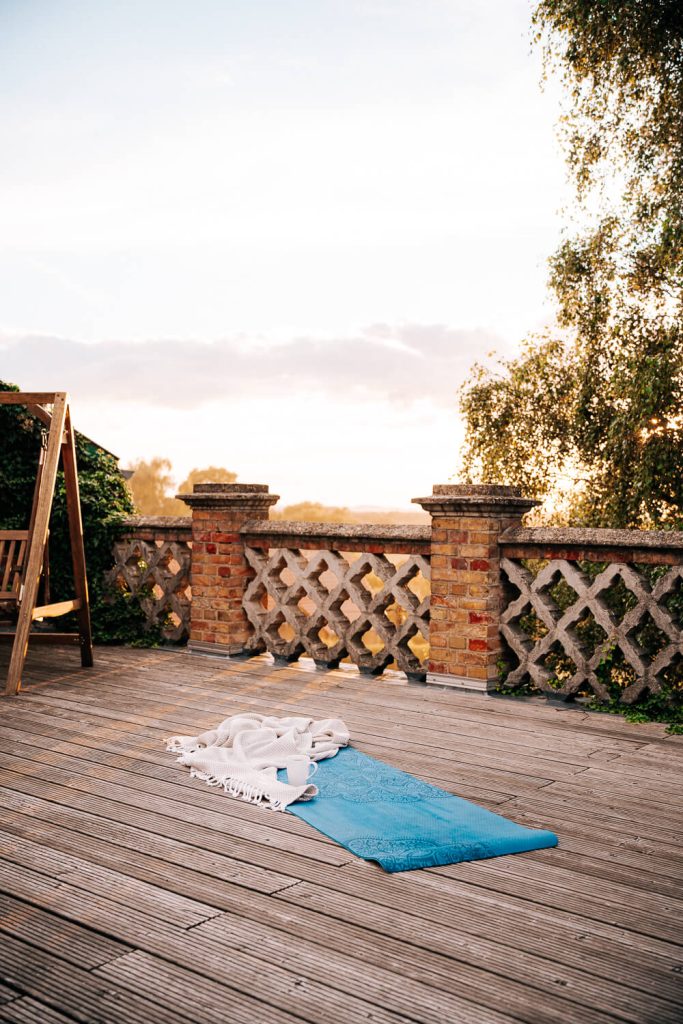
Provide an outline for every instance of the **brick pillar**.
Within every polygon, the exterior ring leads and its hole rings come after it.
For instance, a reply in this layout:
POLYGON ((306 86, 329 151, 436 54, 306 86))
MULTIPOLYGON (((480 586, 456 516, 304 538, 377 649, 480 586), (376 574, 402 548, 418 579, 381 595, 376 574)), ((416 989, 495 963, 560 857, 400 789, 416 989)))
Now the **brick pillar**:
POLYGON ((432 496, 413 499, 432 515, 431 554, 430 655, 426 682, 483 692, 494 689, 498 679, 498 663, 503 650, 498 624, 504 603, 499 565, 498 537, 506 528, 520 526, 522 515, 538 503, 521 497, 517 488, 494 485, 434 485, 432 496))
POLYGON ((192 509, 192 545, 191 581, 192 591, 190 637, 188 646, 191 651, 229 656, 243 653, 252 631, 242 607, 243 594, 251 573, 245 557, 240 528, 250 519, 268 519, 270 506, 277 502, 279 496, 270 494, 266 485, 250 484, 222 484, 204 483, 194 485, 192 494, 177 495, 192 509))

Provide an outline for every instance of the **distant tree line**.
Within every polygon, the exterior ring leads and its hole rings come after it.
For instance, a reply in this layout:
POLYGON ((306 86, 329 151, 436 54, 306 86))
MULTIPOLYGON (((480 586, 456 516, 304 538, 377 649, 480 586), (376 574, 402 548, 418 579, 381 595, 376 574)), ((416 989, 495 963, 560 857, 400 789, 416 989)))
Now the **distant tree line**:
MULTIPOLYGON (((189 507, 176 498, 175 493, 191 493, 194 484, 204 482, 231 483, 237 481, 237 474, 224 468, 212 466, 202 469, 193 469, 179 485, 175 484, 170 460, 162 457, 153 457, 149 461, 141 460, 134 462, 128 484, 135 508, 141 514, 154 515, 185 516, 189 514, 189 507)), ((355 524, 363 523, 390 524, 413 524, 428 521, 426 514, 418 511, 386 510, 355 510, 348 507, 332 506, 313 501, 304 501, 271 510, 270 519, 355 524)))

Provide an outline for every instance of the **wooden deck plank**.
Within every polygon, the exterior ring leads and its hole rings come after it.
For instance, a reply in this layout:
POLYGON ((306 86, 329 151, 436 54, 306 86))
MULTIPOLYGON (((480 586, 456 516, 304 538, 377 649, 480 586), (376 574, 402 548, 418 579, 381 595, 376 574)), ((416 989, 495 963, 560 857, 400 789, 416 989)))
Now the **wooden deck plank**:
POLYGON ((97 972, 134 992, 142 990, 150 993, 169 1015, 166 1020, 175 1020, 176 1007, 192 1005, 192 1016, 196 1024, 213 1024, 222 1019, 241 1024, 299 1024, 303 1018, 258 1000, 239 990, 204 977, 200 974, 146 953, 136 952, 97 972))
MULTIPOLYGON (((0 944, 0 970, 7 981, 22 992, 85 1024, 137 1024, 144 1020, 148 1024, 168 1024, 167 1011, 141 995, 116 984, 112 979, 98 978, 95 974, 47 953, 34 946, 3 934, 0 944)), ((190 1024, 196 1018, 186 1015, 179 1006, 173 1019, 190 1024)))
POLYGON ((155 832, 149 832, 90 813, 0 788, 0 804, 3 808, 3 826, 19 835, 36 836, 45 835, 55 848, 67 852, 86 851, 95 862, 116 867, 122 863, 136 877, 146 880, 171 879, 189 892, 190 887, 194 892, 225 882, 270 895, 292 883, 292 877, 240 862, 216 851, 189 845, 178 838, 170 839, 155 832), (40 825, 36 820, 36 814, 40 814, 40 825), (107 860, 98 860, 99 855, 105 856, 107 860))
POLYGON ((4 1003, 5 1004, 16 999, 17 992, 4 984, 0 982, 0 1009, 4 1003))
MULTIPOLYGON (((260 922, 274 917, 277 925, 281 927, 289 934, 295 929, 297 920, 303 917, 298 930, 299 935, 309 937, 316 929, 311 915, 298 908, 279 917, 282 912, 271 910, 272 904, 266 899, 237 891, 234 885, 226 885, 214 878, 209 880, 212 887, 213 897, 215 905, 260 922)), ((506 967, 510 978, 515 979, 521 973, 527 978, 535 970, 528 957, 520 961, 515 949, 508 947, 502 948, 493 943, 480 943, 477 948, 474 963, 478 962, 483 953, 488 964, 495 958, 499 963, 498 971, 504 974, 506 967)), ((352 949, 355 955, 362 955, 366 958, 376 949, 384 959, 386 952, 376 938, 370 943, 363 943, 357 934, 337 936, 339 925, 330 933, 329 925, 324 918, 324 923, 316 928, 320 936, 329 943, 334 940, 340 940, 343 944, 341 948, 352 949)), ((94 854, 87 842, 82 842, 83 837, 75 833, 66 833, 73 836, 71 848, 80 849, 84 856, 99 858, 107 852, 105 844, 99 844, 94 854)), ((136 873, 141 859, 128 851, 124 857, 115 861, 117 867, 127 866, 127 871, 136 873)), ((193 876, 189 870, 170 877, 167 884, 174 884, 188 893, 188 876, 193 876)), ((405 964, 408 960, 412 964, 416 957, 414 948, 397 959, 405 964)), ((577 971, 573 980, 578 990, 582 992, 584 985, 583 974, 577 971)), ((541 972, 542 978, 547 981, 548 969, 548 964, 541 972)), ((565 966, 562 972, 563 984, 567 984, 567 971, 565 966)), ((378 909, 374 905, 370 911, 370 916, 376 915, 378 909)), ((541 953, 546 954, 545 944, 541 943, 539 947, 541 953)), ((419 973, 424 972, 424 964, 418 961, 419 973)), ((143 867, 151 862, 152 858, 143 858, 143 867)), ((58 837, 52 834, 52 843, 59 842, 58 837)), ((609 964, 608 974, 613 973, 613 964, 609 964)), ((406 932, 412 938, 413 927, 406 932)))
MULTIPOLYGON (((284 930, 288 936, 295 931, 299 936, 310 938, 314 933, 321 942, 334 943, 335 948, 345 951, 352 950, 354 955, 365 958, 379 957, 378 963, 386 963, 388 939, 376 936, 371 940, 357 928, 351 931, 338 921, 331 932, 327 918, 297 908, 286 913, 278 908, 273 910, 271 901, 236 891, 234 886, 222 885, 218 878, 206 879, 204 885, 210 883, 215 904, 234 914, 244 915, 248 919, 262 923, 267 920, 284 930)), ((557 984, 557 968, 538 958, 520 958, 516 950, 510 947, 501 947, 494 943, 478 942, 472 962, 478 966, 483 955, 490 966, 496 960, 498 973, 506 974, 513 980, 522 975, 528 983, 530 975, 539 974, 541 983, 546 985, 554 973, 556 978, 550 988, 557 984)), ((412 967, 417 972, 413 976, 420 979, 428 968, 414 948, 394 951, 395 966, 404 973, 412 967)), ((115 866, 126 866, 137 875, 141 859, 128 851, 115 860, 115 866)), ((78 833, 67 833, 73 837, 71 848, 80 849, 84 856, 93 857, 92 849, 78 833)), ((176 885, 188 893, 188 878, 193 872, 185 871, 178 875, 174 873, 167 883, 176 885)), ((576 970, 571 981, 578 992, 585 992, 584 974, 576 970)), ((97 859, 108 854, 106 844, 99 844, 93 854, 97 859)), ((452 975, 452 965, 440 969, 449 979, 452 975)), ((566 965, 562 971, 562 984, 568 985, 566 965)), ((614 1002, 621 990, 612 991, 610 986, 610 999, 614 1002)), ((143 868, 151 862, 153 858, 142 858, 143 868)), ((628 999, 628 1005, 638 1004, 632 994, 628 999)), ((52 842, 59 842, 53 832, 52 842)), ((609 974, 614 970, 610 963, 609 974)), ((412 936, 412 928, 407 933, 412 936)))
MULTIPOLYGON (((431 977, 431 994, 423 971, 419 979, 412 977, 403 962, 397 961, 391 967, 403 979, 398 1000, 394 994, 394 1008, 416 1020, 440 1024, 444 1020, 458 1019, 459 1013, 475 1012, 473 1007, 463 1006, 461 997, 469 997, 475 1004, 484 1002, 493 1009, 523 1019, 529 1012, 529 986, 507 974, 504 986, 500 985, 500 976, 494 971, 462 962, 448 977, 440 976, 438 983, 431 977), (436 1008, 433 989, 437 989, 436 1008)), ((197 933, 222 940, 227 950, 237 947, 265 960, 273 958, 281 965, 288 964, 321 980, 331 974, 336 978, 357 977, 360 971, 354 961, 362 952, 354 944, 345 949, 332 949, 327 945, 324 961, 320 956, 319 946, 316 941, 272 928, 261 922, 236 920, 226 915, 198 927, 197 933)), ((574 1023, 579 1008, 572 998, 567 998, 568 973, 565 969, 562 973, 563 986, 553 992, 547 974, 542 1006, 535 1009, 535 1021, 574 1023)), ((613 1008, 617 1007, 625 1019, 633 1019, 633 995, 615 991, 616 986, 605 985, 608 991, 602 993, 602 1006, 586 1006, 585 996, 575 973, 572 991, 593 1021, 611 1021, 613 1008)), ((377 956, 371 944, 360 940, 364 963, 375 965, 373 974, 363 971, 364 992, 371 986, 377 998, 384 1000, 395 983, 388 969, 387 953, 377 956)), ((647 999, 648 1010, 656 1010, 660 1021, 678 1022, 679 1009, 665 999, 647 999)))
POLYGON ((144 763, 131 758, 128 764, 112 766, 106 763, 106 757, 89 760, 76 756, 61 743, 59 751, 38 747, 23 740, 15 742, 14 746, 21 759, 16 765, 34 762, 60 770, 72 776, 79 776, 125 787, 158 797, 161 802, 164 798, 208 810, 233 819, 224 825, 236 834, 255 841, 269 841, 273 828, 291 835, 291 840, 282 840, 284 847, 330 863, 341 863, 347 859, 327 837, 311 836, 310 829, 292 828, 286 816, 278 815, 271 825, 271 814, 264 821, 263 809, 253 809, 256 813, 249 817, 250 829, 235 801, 226 800, 223 791, 199 785, 187 773, 183 773, 183 781, 179 786, 172 778, 180 774, 171 757, 167 757, 167 765, 150 774, 144 770, 144 763), (280 826, 280 817, 285 817, 286 825, 280 826))
POLYGON ((95 894, 103 895, 117 903, 140 911, 156 919, 175 925, 180 928, 191 928, 216 915, 217 909, 148 882, 138 880, 125 873, 95 865, 81 858, 31 840, 0 828, 0 848, 3 860, 14 861, 62 882, 95 894))
POLYGON ((307 665, 275 666, 266 658, 228 662, 165 651, 98 650, 94 670, 81 672, 77 652, 31 651, 22 695, 0 704, 0 884, 0 949, 4 948, 7 1002, 0 1004, 0 1019, 27 1024, 59 1024, 67 1020, 126 1022, 135 1019, 185 1019, 188 991, 214 1011, 192 1019, 216 1021, 215 1005, 236 1006, 235 1021, 270 1023, 359 1021, 480 1022, 673 1022, 683 1017, 680 981, 680 840, 675 802, 683 772, 683 743, 658 725, 634 726, 610 717, 534 702, 490 699, 360 677, 348 671, 314 672, 307 665), (560 849, 392 876, 357 859, 291 816, 271 814, 212 791, 192 779, 162 748, 164 735, 197 732, 242 709, 266 713, 345 717, 360 749, 520 821, 559 831, 560 849), (271 963, 277 963, 273 987, 263 981, 271 963), (31 979, 31 953, 40 979, 31 979), (106 982, 110 1004, 98 986, 106 982))
MULTIPOLYGON (((452 737, 452 744, 447 750, 433 743, 419 742, 408 735, 401 739, 401 749, 430 759, 434 764, 445 770, 458 770, 463 766, 469 768, 474 765, 525 775, 534 779, 546 779, 550 781, 570 780, 575 775, 587 770, 594 762, 588 760, 583 764, 567 764, 517 753, 511 750, 495 751, 478 749, 471 743, 473 749, 461 748, 456 737, 452 737)), ((54 713, 40 716, 28 709, 20 708, 7 715, 4 720, 8 729, 25 730, 30 737, 40 735, 62 739, 100 752, 103 748, 96 739, 113 738, 120 734, 110 726, 99 724, 96 716, 90 716, 86 723, 81 715, 77 723, 62 719, 61 727, 56 727, 54 713)), ((144 756, 151 761, 168 764, 168 758, 161 756, 158 731, 145 731, 145 741, 140 732, 140 742, 135 745, 135 753, 144 756)), ((373 743, 376 749, 386 747, 393 750, 387 738, 384 743, 366 725, 354 728, 354 736, 358 739, 373 743)), ((606 777, 604 771, 595 776, 596 782, 611 781, 611 775, 606 777)))
MULTIPOLYGON (((485 794, 491 793, 494 800, 507 799, 546 784, 553 780, 546 778, 540 779, 520 773, 507 772, 503 770, 489 770, 481 766, 475 770, 469 765, 463 764, 457 768, 457 776, 464 785, 477 783, 477 789, 485 794)), ((426 759, 422 758, 423 763, 431 769, 422 772, 425 778, 437 784, 447 784, 453 775, 443 758, 440 763, 432 762, 429 766, 426 759)), ((215 712, 209 717, 204 713, 188 713, 184 726, 191 731, 202 732, 219 717, 215 712)), ((127 701, 110 699, 105 718, 130 721, 130 712, 126 711, 127 701)), ((159 719, 136 713, 133 719, 138 727, 158 727, 162 724, 159 719)), ((165 722, 166 731, 172 733, 180 731, 180 710, 176 710, 179 718, 165 722)), ((401 753, 400 746, 394 746, 393 755, 408 764, 413 764, 415 759, 401 753)), ((372 753, 375 744, 357 739, 358 749, 372 753)), ((74 711, 88 710, 89 706, 81 702, 74 704, 74 711)), ((387 746, 379 744, 377 752, 380 756, 387 746)), ((67 701, 59 700, 60 707, 65 708, 67 701)), ((235 714, 238 706, 234 710, 227 710, 225 714, 235 714)), ((272 714, 272 707, 266 710, 272 714)), ((310 709, 314 715, 317 709, 310 709)), ((141 707, 141 700, 136 707, 141 707)))
MULTIPOLYGON (((50 738, 59 739, 58 750, 64 753, 75 751, 96 762, 115 765, 156 778, 171 780, 197 792, 197 783, 189 777, 178 773, 176 767, 168 767, 168 757, 165 753, 129 743, 121 744, 106 742, 91 730, 84 736, 64 730, 54 730, 44 725, 38 734, 0 727, 0 738, 4 737, 41 746, 50 738)), ((606 853, 598 864, 589 864, 589 858, 584 856, 582 862, 587 873, 607 877, 616 870, 616 877, 620 877, 626 882, 629 875, 632 883, 642 887, 657 889, 657 884, 650 874, 653 869, 653 858, 649 859, 646 873, 643 869, 642 856, 634 857, 630 863, 640 868, 639 872, 629 871, 628 867, 619 875, 619 865, 606 865, 603 860, 606 853)), ((663 867, 659 885, 665 885, 664 891, 676 896, 680 890, 671 877, 671 873, 683 878, 683 865, 672 864, 669 860, 663 867)), ((272 822, 273 827, 295 830, 306 830, 307 826, 294 817, 287 815, 278 815, 272 822)), ((579 849, 588 850, 589 844, 572 843, 565 830, 563 834, 563 846, 576 853, 579 849)), ((551 856, 562 863, 570 861, 563 850, 556 850, 551 856)), ((262 811, 257 808, 245 808, 246 812, 262 818, 262 811)), ((621 850, 622 863, 625 855, 621 850)))
POLYGON ((29 943, 40 933, 42 948, 63 958, 71 958, 87 971, 131 951, 128 945, 73 922, 46 912, 25 902, 0 894, 0 931, 29 943))
MULTIPOLYGON (((436 1008, 429 990, 421 991, 416 997, 411 985, 397 985, 397 975, 390 976, 383 985, 374 976, 374 972, 355 961, 355 977, 342 974, 337 971, 323 972, 324 982, 316 982, 306 970, 307 962, 287 961, 287 971, 282 969, 280 958, 270 957, 267 961, 245 954, 240 947, 233 945, 216 945, 208 965, 200 936, 196 939, 204 954, 204 969, 209 968, 212 977, 225 984, 234 982, 236 974, 249 981, 264 998, 284 1002, 291 993, 290 985, 294 984, 296 1012, 306 1020, 320 1022, 334 1020, 383 1024, 405 1024, 406 1020, 429 1024, 441 1024, 446 1019, 456 1024, 469 1024, 474 1013, 477 1019, 492 1024, 502 1024, 516 1018, 506 1012, 496 1013, 477 1003, 444 997, 436 1008), (393 1009, 397 1005, 402 1008, 409 1007, 411 1014, 393 1009), (354 990, 363 992, 363 999, 354 994, 354 990), (450 1015, 444 1019, 443 1009, 450 1015)), ((146 954, 136 954, 97 971, 121 984, 123 980, 121 972, 135 965, 150 981, 159 972, 159 964, 146 954)), ((221 985, 205 977, 198 982, 199 996, 215 1002, 221 985)), ((187 971, 163 965, 162 983, 169 975, 177 975, 186 987, 189 980, 187 971)), ((137 989, 137 980, 134 974, 132 988, 137 989)))
MULTIPOLYGON (((274 704, 300 714, 302 703, 314 713, 327 703, 331 691, 340 713, 361 724, 363 720, 379 719, 392 728, 392 738, 401 738, 401 732, 419 735, 441 734, 441 738, 460 732, 512 741, 526 748, 553 750, 561 740, 571 739, 576 751, 592 750, 603 745, 614 752, 636 753, 650 736, 638 739, 630 735, 603 730, 594 736, 582 729, 579 719, 571 727, 554 719, 535 721, 515 721, 512 717, 490 716, 482 709, 475 713, 467 707, 458 707, 457 713, 426 714, 393 702, 390 695, 379 699, 368 693, 354 693, 342 682, 326 689, 308 681, 304 687, 293 687, 286 683, 263 682, 256 690, 253 680, 238 676, 231 680, 230 689, 216 692, 190 689, 172 691, 155 689, 155 677, 148 674, 149 689, 140 698, 140 707, 156 707, 168 712, 176 707, 206 711, 206 700, 212 700, 211 716, 197 721, 207 726, 215 722, 222 707, 230 715, 229 707, 238 698, 242 707, 249 707, 256 711, 274 704), (390 708, 391 716, 385 714, 390 708)), ((98 707, 97 694, 72 684, 63 688, 58 697, 53 696, 47 687, 35 696, 46 701, 57 701, 63 706, 72 705, 86 711, 89 704, 98 707)), ((125 691, 121 693, 121 681, 104 682, 101 688, 109 694, 108 706, 114 707, 118 698, 125 704, 130 700, 125 691)), ((666 737, 666 746, 672 745, 676 737, 666 737)), ((656 726, 658 733, 663 735, 663 726, 656 726)), ((192 715, 183 715, 183 722, 191 719, 192 715)))
POLYGON ((0 1021, 4 1021, 10 1024, 73 1024, 73 1019, 30 997, 20 997, 7 1006, 0 1007, 0 1021))
MULTIPOLYGON (((239 693, 244 700, 269 698, 273 695, 299 707, 303 699, 309 705, 333 692, 340 705, 346 704, 352 712, 361 709, 366 713, 391 707, 395 720, 421 728, 434 728, 440 731, 452 731, 456 726, 481 724, 505 730, 508 736, 511 729, 528 740, 549 733, 556 736, 578 731, 576 738, 580 745, 595 744, 595 738, 582 725, 585 718, 596 719, 602 716, 574 715, 564 712, 568 719, 563 721, 551 715, 534 721, 492 714, 497 702, 491 699, 477 709, 469 697, 455 707, 439 709, 437 714, 406 703, 411 699, 413 688, 409 697, 396 697, 398 687, 386 687, 378 693, 376 683, 373 689, 355 689, 346 678, 330 682, 331 673, 325 673, 322 679, 301 672, 295 681, 274 677, 260 677, 258 687, 254 681, 254 674, 245 672, 244 667, 220 671, 208 686, 202 687, 195 683, 179 684, 173 691, 175 701, 210 694, 217 705, 231 693, 239 693), (217 687, 229 680, 231 689, 217 687)), ((607 719, 610 728, 598 730, 604 744, 611 744, 615 751, 634 752, 646 743, 654 742, 653 735, 634 734, 634 726, 627 726, 628 732, 616 728, 614 719, 607 719)), ((150 694, 164 684, 165 669, 146 670, 145 678, 150 694)), ((126 672, 104 673, 99 689, 116 688, 126 681, 126 672)), ((86 691, 75 682, 66 682, 61 691, 65 698, 79 692, 84 699, 92 695, 93 691, 86 691)), ((655 726, 657 739, 664 735, 663 726, 655 726)), ((39 692, 44 696, 49 694, 51 687, 43 686, 39 692)), ((669 746, 676 737, 666 737, 669 746)), ((182 670, 187 671, 186 659, 182 670)))

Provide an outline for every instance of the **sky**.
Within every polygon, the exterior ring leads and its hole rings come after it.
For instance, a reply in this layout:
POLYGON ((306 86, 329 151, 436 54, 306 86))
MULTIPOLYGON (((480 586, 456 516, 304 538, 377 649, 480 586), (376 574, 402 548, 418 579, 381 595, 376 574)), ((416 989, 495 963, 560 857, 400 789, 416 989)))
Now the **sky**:
POLYGON ((531 48, 530 3, 521 0, 119 0, 0 0, 0 377, 29 390, 69 390, 76 426, 120 457, 122 465, 156 456, 170 458, 178 481, 193 467, 224 465, 246 482, 265 482, 288 503, 311 499, 334 505, 401 507, 455 474, 463 432, 457 409, 457 391, 474 361, 513 356, 522 338, 553 320, 546 289, 547 259, 560 239, 566 173, 555 136, 560 97, 552 81, 542 92, 540 54, 531 48))

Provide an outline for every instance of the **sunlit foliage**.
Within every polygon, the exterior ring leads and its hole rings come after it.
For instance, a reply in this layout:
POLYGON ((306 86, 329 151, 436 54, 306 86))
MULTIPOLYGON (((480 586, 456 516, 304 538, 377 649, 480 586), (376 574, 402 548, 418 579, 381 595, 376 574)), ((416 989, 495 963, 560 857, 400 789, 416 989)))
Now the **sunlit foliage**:
POLYGON ((560 491, 569 491, 563 518, 598 526, 683 528, 683 6, 676 0, 543 0, 533 13, 537 40, 545 49, 546 75, 563 78, 567 100, 561 128, 576 196, 564 240, 550 262, 550 285, 557 299, 557 329, 553 337, 531 339, 517 360, 501 363, 498 372, 475 367, 460 396, 468 430, 464 461, 466 477, 515 483, 547 500, 551 510, 560 491))

